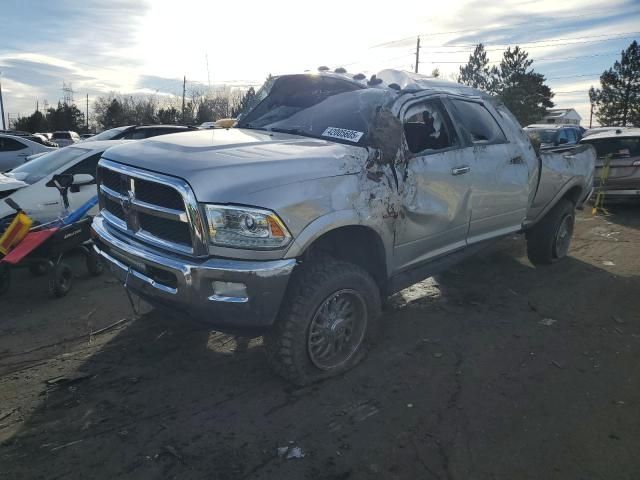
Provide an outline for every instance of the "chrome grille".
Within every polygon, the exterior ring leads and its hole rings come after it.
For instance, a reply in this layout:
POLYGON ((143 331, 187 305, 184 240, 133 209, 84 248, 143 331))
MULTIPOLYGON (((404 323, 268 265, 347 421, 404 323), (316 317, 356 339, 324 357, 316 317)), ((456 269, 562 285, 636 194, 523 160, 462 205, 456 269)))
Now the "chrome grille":
POLYGON ((101 158, 98 167, 99 201, 102 216, 109 225, 124 234, 135 238, 143 242, 169 250, 199 256, 207 255, 207 248, 203 223, 196 200, 190 187, 184 180, 115 163, 101 158))

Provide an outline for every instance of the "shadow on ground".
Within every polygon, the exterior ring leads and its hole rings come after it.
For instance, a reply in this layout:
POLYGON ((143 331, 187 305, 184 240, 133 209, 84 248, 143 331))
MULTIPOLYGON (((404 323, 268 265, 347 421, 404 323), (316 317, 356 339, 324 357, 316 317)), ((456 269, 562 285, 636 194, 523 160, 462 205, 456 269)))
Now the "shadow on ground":
POLYGON ((281 479, 440 478, 455 479, 532 478, 639 478, 640 469, 637 459, 640 394, 640 289, 637 277, 616 275, 572 257, 553 267, 536 269, 523 259, 523 242, 517 237, 445 274, 407 290, 383 316, 379 343, 362 365, 341 377, 299 390, 272 375, 264 360, 260 339, 245 342, 153 313, 132 322, 96 352, 81 358, 62 380, 43 386, 40 404, 11 437, 0 445, 0 476, 7 478, 134 478, 281 479), (277 446, 300 446, 306 457, 288 460, 277 456, 277 446))

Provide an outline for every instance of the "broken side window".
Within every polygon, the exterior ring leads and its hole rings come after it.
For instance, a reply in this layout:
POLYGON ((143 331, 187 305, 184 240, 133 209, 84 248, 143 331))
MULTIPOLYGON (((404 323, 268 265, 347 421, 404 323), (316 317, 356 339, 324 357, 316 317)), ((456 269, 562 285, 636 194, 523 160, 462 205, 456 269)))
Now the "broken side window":
POLYGON ((412 106, 407 112, 405 116, 404 129, 405 136, 409 151, 418 156, 424 155, 453 147, 457 145, 457 139, 449 118, 440 100, 436 99, 418 103, 412 106))
POLYGON ((495 119, 487 109, 480 103, 456 99, 452 99, 458 118, 463 127, 469 134, 474 144, 486 144, 507 143, 506 138, 501 128, 495 119))

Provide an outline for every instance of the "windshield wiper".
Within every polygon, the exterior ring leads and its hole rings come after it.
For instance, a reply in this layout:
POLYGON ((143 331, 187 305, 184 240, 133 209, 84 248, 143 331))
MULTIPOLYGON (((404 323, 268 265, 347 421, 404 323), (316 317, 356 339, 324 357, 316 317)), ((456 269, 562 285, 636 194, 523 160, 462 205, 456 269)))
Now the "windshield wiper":
POLYGON ((306 135, 306 132, 305 132, 299 128, 294 127, 290 128, 284 128, 275 127, 268 129, 273 132, 290 134, 299 135, 306 135))
POLYGON ((249 129, 258 130, 267 131, 267 129, 263 127, 260 127, 252 126, 251 123, 246 123, 248 124, 239 124, 238 123, 237 128, 249 129))

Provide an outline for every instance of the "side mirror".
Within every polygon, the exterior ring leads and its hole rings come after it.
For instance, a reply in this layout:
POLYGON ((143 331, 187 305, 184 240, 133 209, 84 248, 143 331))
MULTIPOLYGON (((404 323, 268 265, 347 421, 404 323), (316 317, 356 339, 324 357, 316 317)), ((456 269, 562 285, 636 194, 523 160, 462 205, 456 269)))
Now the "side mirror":
POLYGON ((70 188, 71 193, 77 193, 80 191, 80 187, 82 186, 94 184, 96 183, 95 177, 90 174, 74 174, 73 177, 73 183, 70 188))
POLYGON ((93 175, 84 173, 82 174, 77 174, 73 175, 73 185, 81 186, 86 185, 88 185, 96 183, 95 177, 93 175))
POLYGON ((45 183, 47 187, 55 187, 59 189, 66 189, 70 187, 74 182, 74 176, 71 174, 55 174, 49 182, 45 183))

